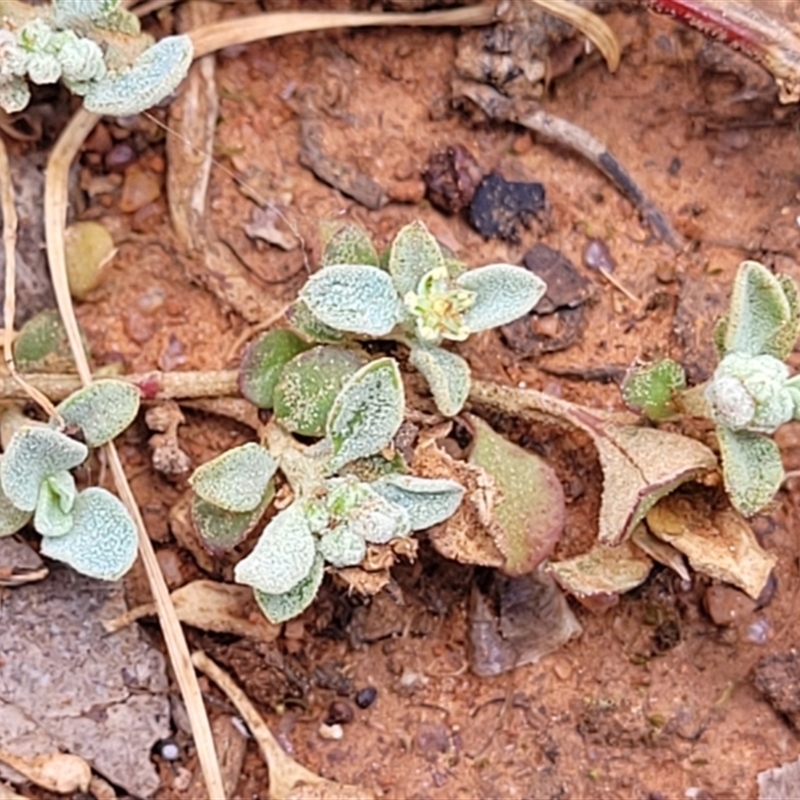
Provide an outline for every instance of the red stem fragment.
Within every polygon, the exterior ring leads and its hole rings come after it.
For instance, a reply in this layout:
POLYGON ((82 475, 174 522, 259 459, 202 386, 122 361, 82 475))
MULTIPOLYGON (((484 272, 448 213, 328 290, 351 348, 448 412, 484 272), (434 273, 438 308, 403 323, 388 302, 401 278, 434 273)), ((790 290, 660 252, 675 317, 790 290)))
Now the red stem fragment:
POLYGON ((738 49, 762 64, 774 77, 779 89, 779 98, 782 103, 800 102, 800 39, 786 23, 750 4, 736 0, 644 0, 656 12, 667 14, 701 31, 706 35, 738 49))

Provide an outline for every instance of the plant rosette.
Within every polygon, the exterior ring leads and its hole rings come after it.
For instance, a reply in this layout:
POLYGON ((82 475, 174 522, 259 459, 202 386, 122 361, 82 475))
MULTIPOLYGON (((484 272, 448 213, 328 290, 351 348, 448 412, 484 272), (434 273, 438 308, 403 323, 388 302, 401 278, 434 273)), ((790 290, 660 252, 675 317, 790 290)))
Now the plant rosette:
MULTIPOLYGON (((312 602, 322 582, 326 563, 335 569, 360 565, 370 544, 382 545, 443 521, 454 513, 464 494, 463 486, 453 480, 421 478, 394 472, 395 464, 379 455, 388 447, 402 422, 405 400, 399 369, 390 357, 359 365, 347 362, 351 373, 343 377, 341 360, 327 356, 311 362, 315 380, 311 388, 298 376, 297 387, 305 386, 308 394, 290 395, 310 420, 323 415, 322 439, 312 446, 301 445, 289 434, 297 420, 289 408, 286 418, 275 417, 265 433, 266 445, 249 443, 225 453, 198 468, 190 480, 196 495, 194 518, 202 539, 212 549, 222 549, 240 541, 257 523, 272 495, 272 479, 279 470, 292 488, 294 501, 272 518, 262 532, 252 552, 235 566, 235 580, 254 588, 257 603, 269 620, 277 624, 298 615, 312 602), (356 474, 372 458, 379 458, 385 469, 374 480, 364 480, 356 474), (207 515, 197 513, 198 502, 214 509, 213 526, 207 515), (320 386, 338 386, 336 393, 318 391, 320 386), (228 514, 229 527, 219 523, 228 514)), ((267 378, 274 378, 268 364, 267 378)), ((296 349, 290 340, 287 351, 296 349)))
POLYGON ((159 102, 171 93, 186 75, 192 59, 193 49, 190 37, 183 35, 166 37, 155 43, 149 35, 142 33, 137 17, 122 6, 121 0, 55 0, 51 5, 35 6, 8 0, 3 5, 4 15, 0 29, 0 107, 10 114, 24 109, 31 98, 26 78, 34 84, 54 83, 61 79, 72 92, 84 97, 85 108, 95 113, 122 116, 136 114, 159 102))
POLYGON ((57 415, 47 424, 24 421, 13 433, 0 461, 0 536, 13 534, 33 519, 33 527, 42 537, 41 554, 66 563, 85 575, 103 580, 117 580, 130 569, 137 555, 137 531, 134 523, 122 502, 105 489, 94 486, 78 492, 72 471, 87 459, 90 447, 98 447, 112 440, 130 425, 138 413, 140 398, 138 389, 129 383, 115 380, 100 380, 72 394, 56 408, 57 415), (83 442, 71 437, 58 426, 63 424, 66 430, 73 428, 79 432, 83 442))
POLYGON ((714 336, 720 361, 710 381, 704 386, 685 390, 685 373, 675 362, 667 361, 631 370, 623 386, 623 395, 628 403, 655 421, 671 418, 680 408, 709 418, 714 422, 720 449, 725 487, 733 506, 746 517, 755 514, 771 502, 785 477, 779 449, 770 436, 787 422, 800 419, 800 376, 791 377, 785 362, 793 348, 800 330, 800 308, 796 284, 787 276, 775 275, 759 262, 744 261, 735 276, 728 314, 718 323, 714 336))
POLYGON ((300 332, 318 341, 334 341, 345 336, 356 338, 390 338, 409 346, 411 363, 427 380, 439 412, 452 417, 464 406, 470 387, 470 368, 462 357, 440 346, 446 341, 463 342, 470 334, 507 324, 531 311, 547 289, 542 280, 522 267, 500 263, 469 270, 443 250, 422 222, 413 222, 400 230, 382 259, 366 233, 352 224, 334 231, 324 249, 321 269, 307 280, 292 311, 292 321, 300 332))

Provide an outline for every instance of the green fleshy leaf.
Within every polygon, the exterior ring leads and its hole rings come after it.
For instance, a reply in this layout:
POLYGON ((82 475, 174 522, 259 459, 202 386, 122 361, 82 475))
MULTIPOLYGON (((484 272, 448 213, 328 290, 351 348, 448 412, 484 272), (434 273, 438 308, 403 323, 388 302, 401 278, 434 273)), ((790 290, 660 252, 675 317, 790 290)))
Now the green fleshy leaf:
POLYGON ((56 409, 67 424, 76 425, 81 429, 87 444, 91 447, 98 447, 113 439, 124 431, 135 420, 140 404, 140 393, 138 388, 132 384, 124 381, 109 379, 96 381, 72 394, 58 405, 56 409))
POLYGON ((454 481, 447 479, 430 479, 407 475, 388 475, 371 484, 372 489, 392 503, 403 507, 408 513, 411 529, 415 531, 426 529, 447 519, 456 511, 464 495, 464 487, 454 481))
POLYGON ((351 223, 337 225, 333 231, 323 230, 322 235, 325 240, 321 260, 322 268, 337 264, 355 264, 379 266, 379 256, 369 235, 362 227, 351 223))
POLYGON ((14 506, 2 490, 0 485, 0 538, 14 534, 22 528, 31 520, 32 516, 31 512, 21 510, 14 506))
POLYGON ((333 455, 329 463, 330 472, 335 472, 350 461, 375 454, 389 444, 403 421, 405 399, 401 376, 396 362, 390 358, 382 358, 365 365, 346 383, 332 405, 326 426, 327 437, 331 444, 333 455))
POLYGON ((189 481, 197 495, 207 502, 227 511, 242 513, 252 511, 260 505, 271 479, 275 473, 278 465, 266 449, 255 443, 248 443, 227 451, 196 469, 189 481))
MULTIPOLYGON (((65 329, 58 310, 48 309, 33 316, 24 324, 14 342, 13 350, 16 366, 22 372, 75 372, 75 364, 65 329)), ((84 350, 88 357, 88 348, 81 330, 81 338, 84 345, 84 350)))
POLYGON ((344 337, 343 333, 325 324, 315 317, 306 303, 298 298, 291 306, 287 315, 289 322, 301 333, 313 341, 321 343, 335 343, 341 341, 344 337))
POLYGON ((377 267, 368 265, 332 265, 321 270, 310 277, 300 292, 300 297, 307 305, 313 315, 326 325, 341 331, 370 336, 383 336, 389 334, 404 317, 404 309, 389 275, 377 267))
POLYGON ((258 407, 268 409, 272 408, 274 391, 284 366, 297 355, 309 349, 311 345, 290 331, 279 328, 260 335, 247 346, 242 357, 238 381, 240 390, 244 396, 258 407))
POLYGON ((64 502, 67 498, 63 493, 65 486, 64 475, 71 481, 72 501, 74 501, 76 492, 74 480, 69 472, 56 473, 62 478, 54 481, 55 476, 47 477, 41 484, 33 521, 34 527, 40 535, 48 537, 58 537, 69 533, 73 526, 72 502, 64 502), (53 483, 62 483, 58 489, 54 488, 53 483))
POLYGON ((31 96, 30 90, 25 79, 19 76, 14 75, 5 80, 0 83, 0 107, 9 114, 21 111, 29 104, 31 96))
POLYGON ((319 551, 324 558, 326 562, 338 568, 343 568, 360 564, 367 552, 366 540, 359 533, 354 531, 346 524, 342 524, 325 533, 319 541, 319 551))
POLYGON ((61 432, 44 427, 25 427, 14 434, 0 465, 0 479, 5 494, 16 507, 24 511, 34 511, 38 500, 39 488, 45 478, 64 470, 70 470, 83 462, 88 454, 88 448, 82 443, 70 438, 61 432))
POLYGON ((524 268, 507 264, 492 264, 466 272, 456 279, 456 283, 459 287, 476 293, 475 303, 463 313, 463 321, 471 333, 507 324, 530 312, 546 292, 546 284, 536 275, 524 268))
POLYGON ((677 412, 674 400, 676 394, 686 388, 686 376, 683 367, 670 358, 656 363, 633 367, 626 375, 621 388, 624 401, 630 407, 640 412, 653 421, 662 421, 675 416, 677 412))
POLYGON ((305 578, 289 591, 282 594, 268 594, 255 589, 255 599, 260 609, 271 623, 280 624, 298 615, 312 603, 321 585, 324 575, 324 558, 318 554, 315 558, 310 571, 305 578))
POLYGON ((236 582, 249 585, 267 594, 278 595, 288 592, 307 577, 314 564, 316 549, 315 541, 300 503, 294 503, 271 520, 262 533, 253 551, 235 566, 234 573, 236 582))
POLYGON ((140 113, 158 103, 174 91, 187 74, 193 55, 192 40, 186 35, 164 37, 139 55, 131 67, 119 73, 110 75, 92 84, 84 97, 84 106, 90 112, 102 115, 117 116, 127 116, 140 113))
POLYGON ((320 437, 325 434, 325 424, 335 399, 348 378, 354 375, 365 363, 365 358, 354 351, 332 346, 318 346, 293 358, 282 370, 273 394, 275 415, 284 427, 291 431, 305 436, 320 437))
POLYGON ((733 506, 744 516, 752 516, 769 504, 779 489, 784 477, 784 472, 779 448, 772 439, 760 434, 744 431, 734 431, 718 425, 716 430, 720 447, 725 489, 733 506))
POLYGON ((274 483, 270 481, 262 500, 256 508, 250 511, 240 512, 227 511, 204 500, 195 494, 192 498, 191 510, 192 520, 202 544, 213 554, 219 554, 229 551, 241 542, 256 525, 263 515, 274 496, 274 483))
POLYGON ((416 291, 421 280, 429 272, 438 268, 446 269, 445 261, 439 244, 422 222, 416 221, 402 228, 395 237, 389 250, 388 269, 400 298, 408 293, 416 291))
POLYGON ((92 487, 80 493, 76 499, 73 509, 73 526, 68 535, 42 538, 41 553, 46 556, 66 563, 79 572, 93 578, 105 580, 118 580, 131 568, 137 556, 137 534, 136 527, 123 503, 108 491, 98 487, 92 487))
POLYGON ((740 266, 734 281, 729 314, 721 323, 715 338, 723 356, 734 352, 752 356, 771 355, 784 361, 792 349, 797 338, 800 319, 796 285, 786 277, 776 277, 763 265, 754 261, 745 261, 740 266))
POLYGON ((410 352, 410 363, 426 378, 438 410, 445 416, 454 416, 460 412, 467 398, 471 382, 470 369, 466 361, 458 355, 437 347, 425 347, 413 345, 410 352))

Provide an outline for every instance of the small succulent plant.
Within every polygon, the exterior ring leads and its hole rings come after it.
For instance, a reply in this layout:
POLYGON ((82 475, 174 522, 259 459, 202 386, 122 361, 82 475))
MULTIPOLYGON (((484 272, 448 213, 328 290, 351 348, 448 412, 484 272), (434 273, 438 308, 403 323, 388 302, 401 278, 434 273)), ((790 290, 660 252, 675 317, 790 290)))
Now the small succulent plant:
POLYGON ((49 424, 35 422, 14 416, 14 412, 7 411, 5 421, 14 429, 0 461, 0 536, 13 534, 30 521, 42 538, 41 552, 47 556, 65 562, 81 573, 98 579, 117 580, 132 566, 137 554, 137 534, 135 525, 122 502, 104 488, 92 487, 78 491, 71 471, 87 459, 90 447, 97 447, 113 439, 131 423, 138 412, 140 398, 138 389, 125 381, 100 380, 74 393, 60 404, 49 424), (83 441, 68 435, 71 430, 78 431, 83 441))
POLYGON ((235 580, 253 587, 258 605, 274 624, 297 615, 312 602, 322 581, 326 563, 336 568, 357 566, 365 559, 369 545, 383 545, 449 518, 460 504, 465 489, 457 482, 446 479, 427 479, 404 474, 400 461, 386 452, 403 420, 405 398, 398 366, 390 357, 369 361, 353 352, 327 346, 312 348, 282 331, 273 331, 266 345, 252 350, 244 370, 257 385, 261 401, 275 406, 275 417, 266 428, 263 444, 246 443, 200 466, 193 475, 193 518, 203 541, 213 550, 230 549, 256 525, 273 496, 273 477, 280 470, 293 492, 293 501, 268 522, 251 553, 235 566, 235 580), (301 444, 290 431, 320 439, 313 445, 301 444), (258 372, 265 380, 255 381, 258 372))
POLYGON ((470 368, 463 358, 441 346, 445 340, 463 341, 472 333, 506 324, 529 312, 545 293, 545 283, 526 269, 501 262, 470 270, 443 249, 422 222, 414 222, 401 229, 385 255, 380 258, 367 233, 354 225, 345 225, 332 233, 323 252, 321 269, 308 279, 292 312, 292 322, 301 332, 318 341, 369 338, 389 338, 408 344, 411 364, 426 378, 439 411, 449 417, 460 412, 470 388, 470 368))
POLYGON ((35 6, 16 0, 0 0, 0 107, 10 113, 24 109, 31 97, 26 79, 35 84, 53 83, 61 79, 73 93, 83 96, 85 108, 95 113, 122 116, 137 113, 157 103, 173 91, 185 76, 192 59, 192 44, 188 36, 171 36, 154 43, 151 37, 141 32, 137 17, 122 7, 121 0, 53 0, 51 5, 35 6))
POLYGON ((720 361, 710 381, 702 387, 686 390, 685 376, 681 367, 671 360, 634 368, 627 377, 622 390, 626 401, 655 421, 668 419, 683 411, 702 414, 714 421, 721 452, 725 487, 735 508, 745 515, 757 513, 771 501, 784 477, 780 453, 771 436, 782 424, 800 418, 800 376, 791 377, 785 362, 793 348, 800 330, 800 307, 796 285, 788 276, 774 275, 758 262, 744 261, 735 278, 729 312, 716 327, 715 340, 720 361))

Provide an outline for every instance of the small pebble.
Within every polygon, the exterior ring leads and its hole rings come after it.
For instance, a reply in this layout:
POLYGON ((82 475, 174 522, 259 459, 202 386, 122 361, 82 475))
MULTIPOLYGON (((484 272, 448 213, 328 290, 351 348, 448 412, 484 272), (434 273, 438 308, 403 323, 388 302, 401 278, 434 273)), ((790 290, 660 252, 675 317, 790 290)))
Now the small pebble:
POLYGON ((183 344, 174 334, 170 334, 168 344, 159 359, 159 365, 162 370, 169 371, 185 364, 187 360, 183 344))
POLYGON ((586 267, 603 272, 612 273, 616 267, 616 263, 613 258, 606 243, 598 239, 590 239, 585 246, 583 253, 583 261, 586 267))
POLYGON ((123 316, 123 326, 126 334, 130 339, 138 344, 144 344, 155 334, 155 326, 153 321, 137 311, 131 311, 123 316))
POLYGON ((737 589, 726 585, 711 585, 706 591, 703 598, 703 604, 709 616, 716 625, 724 626, 731 625, 751 615, 755 609, 755 601, 737 589))
POLYGON ((167 761, 177 761, 180 757, 180 748, 173 740, 164 740, 158 744, 158 754, 167 761))
POLYGON ((338 724, 329 725, 325 723, 322 723, 319 728, 318 732, 320 737, 327 740, 339 741, 343 738, 344 732, 342 726, 338 724))
POLYGON ((112 172, 122 172, 136 160, 136 154, 132 147, 126 143, 119 143, 115 145, 106 153, 104 161, 106 169, 112 172))
POLYGON ((346 724, 351 722, 354 717, 354 711, 348 702, 337 700, 331 703, 324 721, 326 725, 346 724))
POLYGON ((769 622, 765 618, 761 617, 749 625, 747 629, 746 636, 748 641, 755 644, 764 645, 768 643, 770 637, 771 629, 769 622))
POLYGON ((366 709, 374 703, 377 698, 378 692, 377 688, 369 686, 359 690, 356 694, 355 701, 357 706, 362 709, 366 709))
POLYGON ((161 194, 160 181, 151 173, 143 171, 135 166, 126 171, 119 207, 123 213, 133 213, 159 198, 161 194))

